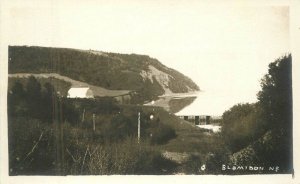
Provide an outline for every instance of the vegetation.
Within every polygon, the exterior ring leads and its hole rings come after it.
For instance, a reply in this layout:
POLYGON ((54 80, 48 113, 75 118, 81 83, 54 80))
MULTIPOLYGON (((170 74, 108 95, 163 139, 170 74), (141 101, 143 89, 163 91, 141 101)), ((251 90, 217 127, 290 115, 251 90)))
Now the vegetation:
POLYGON ((268 74, 265 75, 261 82, 262 89, 257 95, 259 101, 255 104, 239 104, 234 106, 223 114, 223 126, 222 135, 230 149, 235 154, 232 154, 231 159, 232 164, 245 164, 249 165, 254 164, 261 166, 280 166, 280 173, 291 173, 293 168, 292 162, 293 158, 292 151, 292 97, 291 54, 280 58, 274 62, 269 64, 268 74))
MULTIPOLYGON (((47 83, 51 84, 53 86, 54 90, 60 93, 60 95, 66 97, 69 89, 70 89, 71 85, 71 83, 65 82, 65 81, 54 78, 35 78, 40 84, 42 88, 47 83)), ((23 87, 26 87, 28 82, 30 78, 13 77, 9 77, 8 80, 8 91, 12 91, 12 89, 13 85, 17 82, 21 84, 22 84, 23 87)))
MULTIPOLYGON (((92 153, 86 163, 86 172, 84 173, 93 174, 109 175, 114 174, 171 174, 174 170, 177 164, 171 161, 166 159, 161 155, 160 151, 156 150, 152 145, 151 147, 146 143, 142 142, 139 144, 137 144, 136 139, 128 138, 121 143, 113 143, 112 145, 100 146, 96 146, 90 149, 90 153, 92 153)), ((88 146, 85 150, 89 150, 88 146)), ((83 174, 81 173, 73 173, 76 174, 83 174)))
POLYGON ((160 174, 172 172, 176 165, 175 163, 162 157, 160 151, 156 149, 156 145, 164 144, 176 137, 175 131, 170 125, 160 122, 159 118, 150 120, 151 113, 138 109, 141 113, 141 143, 137 144, 137 109, 129 106, 124 111, 124 107, 119 107, 112 98, 101 98, 92 100, 86 99, 69 99, 63 98, 56 93, 53 87, 50 83, 46 83, 42 86, 34 77, 30 77, 24 88, 21 82, 15 81, 8 94, 9 149, 10 157, 10 175, 34 174, 58 175, 66 174, 160 174), (94 128, 93 121, 95 121, 95 131, 94 128), (103 163, 106 168, 102 168, 103 163), (94 113, 95 119, 92 118, 94 113))
POLYGON ((188 92, 188 89, 199 90, 199 88, 192 80, 178 72, 163 65, 157 60, 144 55, 108 53, 93 51, 92 50, 86 51, 73 49, 57 48, 36 47, 18 46, 9 46, 9 73, 57 73, 63 76, 69 77, 73 79, 109 89, 123 90, 132 90, 137 92, 137 94, 134 98, 134 103, 141 103, 147 100, 151 100, 164 93, 162 86, 154 78, 152 83, 149 79, 144 80, 140 74, 142 70, 147 71, 150 64, 173 77, 169 84, 170 88, 173 92, 188 92))
MULTIPOLYGON (((279 173, 292 173, 292 102, 291 55, 286 55, 270 64, 268 73, 261 81, 262 88, 258 95, 258 102, 254 104, 238 104, 223 113, 222 129, 221 133, 214 134, 203 131, 177 117, 161 108, 128 104, 119 105, 113 98, 77 99, 67 99, 62 96, 70 84, 54 80, 30 78, 26 79, 9 79, 8 102, 9 165, 10 175, 72 175, 103 174, 107 175, 116 174, 172 174, 176 173, 193 174, 254 174, 249 171, 221 171, 222 164, 235 165, 280 166, 279 173), (141 121, 141 135, 139 144, 137 140, 138 117, 141 121)), ((143 80, 139 74, 140 70, 147 70, 149 63, 167 73, 171 72, 173 76, 177 76, 183 80, 177 83, 171 83, 173 90, 182 92, 186 89, 180 83, 187 83, 191 89, 191 84, 178 73, 165 67, 156 60, 147 56, 107 53, 92 51, 80 51, 72 49, 62 49, 31 47, 10 47, 10 62, 9 69, 10 73, 23 72, 55 72, 86 82, 112 89, 131 89, 140 92, 133 97, 135 104, 154 98, 161 94, 162 90, 157 81, 143 80), (87 68, 87 72, 82 72, 82 68, 87 68)), ((178 101, 170 101, 171 106, 177 106, 178 101)), ((256 173, 273 173, 267 170, 256 173)))
MULTIPOLYGON (((21 83, 17 81, 11 89, 8 94, 8 113, 9 117, 26 116, 32 118, 40 119, 49 122, 54 119, 55 114, 53 112, 53 108, 57 106, 60 101, 66 100, 61 98, 55 93, 53 86, 49 83, 45 83, 43 87, 34 77, 30 77, 26 85, 25 90, 21 83)), ((64 116, 60 118, 64 121, 68 121, 70 122, 78 120, 78 114, 73 107, 72 103, 60 103, 62 104, 60 108, 64 111, 64 116)))
POLYGON ((269 142, 268 147, 264 147, 261 144, 261 149, 257 148, 262 155, 261 160, 264 160, 265 164, 275 163, 282 167, 284 172, 291 172, 293 168, 292 161, 293 160, 292 139, 293 110, 292 95, 292 60, 291 55, 281 57, 274 62, 269 65, 268 74, 263 78, 261 83, 262 89, 258 94, 259 103, 263 109, 262 119, 266 122, 269 129, 271 131, 269 135, 268 134, 263 138, 269 137, 269 142))
POLYGON ((260 137, 266 132, 264 124, 260 117, 262 113, 262 109, 256 104, 239 104, 234 106, 223 114, 223 121, 224 123, 222 127, 222 133, 227 146, 234 152, 238 151, 247 146, 251 143, 256 140, 260 137))

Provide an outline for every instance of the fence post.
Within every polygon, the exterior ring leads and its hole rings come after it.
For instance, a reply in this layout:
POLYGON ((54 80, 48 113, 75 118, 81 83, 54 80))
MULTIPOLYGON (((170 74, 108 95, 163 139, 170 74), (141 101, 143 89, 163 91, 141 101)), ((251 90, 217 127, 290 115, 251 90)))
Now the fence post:
POLYGON ((84 122, 85 118, 85 107, 83 110, 82 120, 82 124, 84 122))
POLYGON ((97 115, 93 114, 93 130, 94 132, 96 128, 95 127, 95 116, 97 115))
POLYGON ((140 140, 140 112, 138 112, 138 144, 140 140))

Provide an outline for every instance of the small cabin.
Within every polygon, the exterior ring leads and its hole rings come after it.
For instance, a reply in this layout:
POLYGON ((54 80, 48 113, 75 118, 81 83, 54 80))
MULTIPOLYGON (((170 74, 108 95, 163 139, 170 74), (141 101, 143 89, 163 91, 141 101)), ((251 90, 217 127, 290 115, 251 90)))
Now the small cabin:
POLYGON ((92 90, 88 87, 73 87, 69 89, 67 96, 69 98, 94 98, 94 95, 92 90))

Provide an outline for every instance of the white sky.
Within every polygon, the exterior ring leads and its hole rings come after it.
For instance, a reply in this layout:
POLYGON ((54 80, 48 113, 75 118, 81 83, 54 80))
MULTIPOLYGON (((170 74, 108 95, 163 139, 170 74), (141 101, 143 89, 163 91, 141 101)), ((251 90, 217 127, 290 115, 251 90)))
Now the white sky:
POLYGON ((235 96, 243 96, 245 101, 254 101, 260 88, 259 81, 266 72, 268 64, 289 51, 289 8, 285 6, 258 6, 239 4, 211 4, 206 1, 175 1, 142 1, 124 1, 120 2, 114 1, 75 1, 41 1, 34 1, 34 3, 22 3, 22 1, 11 5, 8 11, 11 18, 7 30, 13 33, 9 40, 10 45, 29 45, 63 47, 99 50, 111 52, 145 54, 158 59, 162 63, 183 73, 191 78, 205 91, 216 91, 235 96))

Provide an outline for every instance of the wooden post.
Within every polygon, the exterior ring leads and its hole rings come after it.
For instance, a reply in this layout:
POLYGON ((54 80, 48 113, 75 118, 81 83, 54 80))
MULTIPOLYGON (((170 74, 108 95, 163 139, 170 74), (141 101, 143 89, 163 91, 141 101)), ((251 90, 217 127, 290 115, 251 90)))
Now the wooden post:
POLYGON ((85 118, 85 107, 83 110, 82 120, 82 124, 84 122, 85 118))
POLYGON ((55 140, 56 152, 55 167, 56 171, 56 175, 61 175, 61 153, 60 138, 59 115, 59 103, 56 97, 54 95, 53 98, 53 119, 55 127, 55 140))
POLYGON ((195 125, 199 125, 200 123, 200 116, 195 116, 195 125))
POLYGON ((95 117, 96 117, 94 113, 93 115, 93 130, 94 132, 96 128, 95 127, 95 117))
POLYGON ((207 115, 205 121, 206 124, 210 124, 210 116, 207 115))
POLYGON ((138 144, 140 140, 140 112, 138 112, 138 144))
POLYGON ((61 153, 61 175, 65 175, 65 166, 64 151, 64 138, 63 133, 64 135, 63 124, 64 124, 63 117, 62 101, 61 97, 59 101, 60 105, 60 122, 59 120, 60 124, 60 145, 61 149, 60 147, 61 151, 60 149, 61 153))
POLYGON ((56 152, 56 164, 55 162, 56 170, 56 174, 59 175, 64 175, 64 156, 63 129, 63 119, 62 104, 62 100, 60 97, 56 98, 57 97, 53 97, 53 110, 54 116, 53 118, 55 126, 55 134, 56 152))

